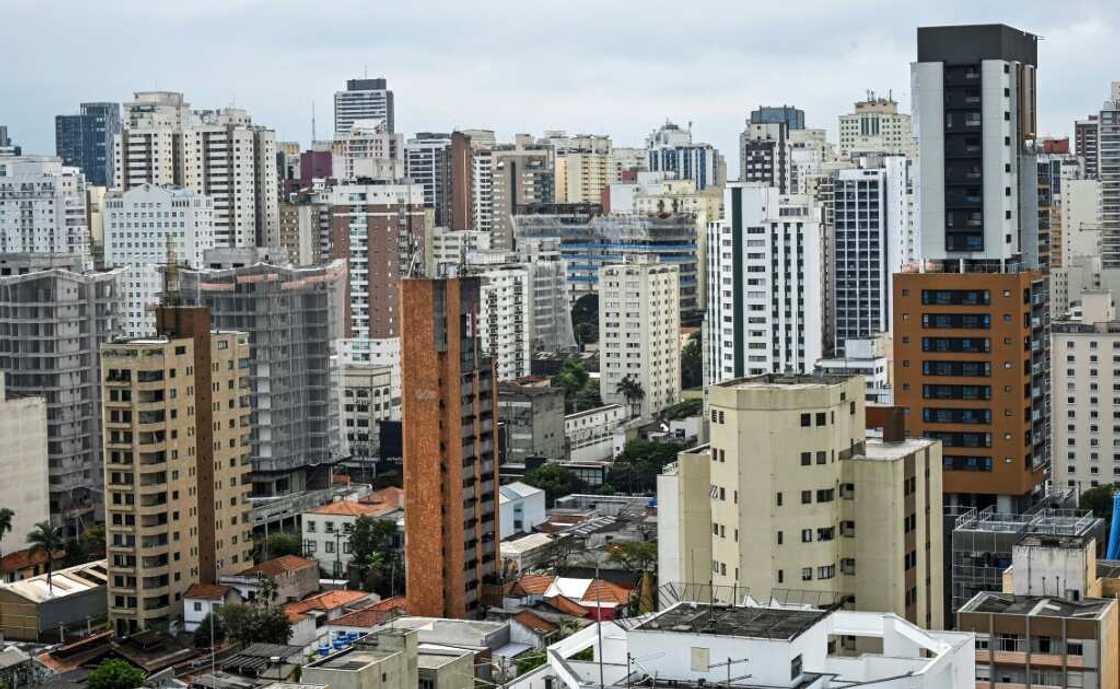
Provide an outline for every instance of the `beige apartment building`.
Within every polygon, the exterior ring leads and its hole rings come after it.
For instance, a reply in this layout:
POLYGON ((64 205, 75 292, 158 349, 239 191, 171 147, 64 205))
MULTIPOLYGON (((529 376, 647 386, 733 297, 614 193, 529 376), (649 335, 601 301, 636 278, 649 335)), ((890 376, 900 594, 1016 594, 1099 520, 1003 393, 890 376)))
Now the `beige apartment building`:
POLYGON ((612 170, 610 153, 586 152, 571 152, 556 156, 554 163, 555 184, 554 198, 557 203, 600 203, 603 191, 615 179, 612 170))
MULTIPOLYGON (((683 453, 675 469, 677 482, 693 482, 694 486, 665 486, 675 490, 677 505, 694 498, 699 487, 708 482, 711 583, 749 591, 756 599, 805 592, 850 597, 856 610, 892 612, 926 628, 943 627, 941 554, 942 550, 941 450, 939 441, 903 438, 901 419, 886 423, 881 436, 867 434, 862 377, 769 374, 729 381, 710 388, 710 446, 683 453), (706 473, 689 455, 705 453, 710 457, 706 473)), ((692 509, 682 512, 678 528, 659 522, 659 544, 676 549, 680 557, 704 552, 705 545, 687 542, 700 532, 694 524, 704 518, 692 509)), ((674 499, 659 492, 659 506, 674 499)), ((678 567, 688 573, 687 562, 678 567)))
POLYGON ((218 575, 233 574, 251 564, 252 541, 248 497, 251 490, 249 456, 248 338, 244 333, 211 332, 209 310, 201 307, 162 307, 157 313, 157 335, 108 343, 101 348, 106 530, 109 583, 109 618, 115 632, 122 635, 150 628, 164 628, 181 615, 182 596, 192 583, 214 583, 218 575))

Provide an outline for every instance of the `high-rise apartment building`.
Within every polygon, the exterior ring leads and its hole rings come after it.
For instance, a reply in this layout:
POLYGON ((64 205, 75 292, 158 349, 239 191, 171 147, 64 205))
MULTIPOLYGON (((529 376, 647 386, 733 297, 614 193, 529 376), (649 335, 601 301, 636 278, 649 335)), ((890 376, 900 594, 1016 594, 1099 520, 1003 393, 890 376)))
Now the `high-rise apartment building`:
POLYGON ((662 543, 688 557, 697 583, 710 582, 722 590, 741 589, 763 598, 789 589, 848 599, 855 609, 893 613, 932 630, 943 627, 942 569, 941 450, 937 441, 903 438, 901 409, 883 420, 882 438, 867 436, 862 378, 771 374, 723 382, 710 388, 710 444, 683 453, 674 478, 663 482, 678 518, 662 536, 662 543), (706 571, 694 557, 710 550, 710 569, 706 571), (694 498, 707 485, 707 512, 694 498), (689 461, 696 454, 707 455, 708 462, 689 461), (707 529, 695 528, 706 521, 707 529))
POLYGON ((133 102, 125 104, 123 128, 114 143, 114 185, 123 190, 146 184, 185 187, 214 201, 213 225, 217 245, 225 247, 276 246, 279 240, 278 179, 275 132, 254 124, 246 111, 237 109, 192 110, 180 92, 137 92, 133 102))
POLYGON ((790 130, 785 121, 757 123, 752 121, 747 123, 746 127, 740 135, 740 181, 759 183, 777 188, 781 193, 788 193, 790 170, 789 165, 789 138, 790 130))
POLYGON ((880 168, 839 170, 835 175, 832 197, 834 242, 831 258, 833 287, 830 294, 833 325, 833 340, 828 344, 836 356, 844 356, 844 341, 854 338, 864 338, 891 330, 891 293, 892 275, 918 260, 918 240, 909 221, 907 194, 910 182, 910 164, 904 157, 885 157, 880 168))
POLYGON ((894 378, 896 403, 907 408, 909 433, 943 441, 946 504, 984 507, 993 503, 1001 513, 1017 510, 1038 491, 1050 461, 1049 289, 1047 278, 1035 270, 1046 262, 1046 248, 1039 238, 1037 191, 1035 76, 1037 37, 1003 25, 918 28, 918 61, 912 64, 915 126, 920 154, 919 199, 923 264, 914 271, 894 276, 894 378))
POLYGON ((182 614, 182 596, 194 582, 215 584, 218 576, 242 571, 252 560, 252 523, 249 510, 249 423, 248 340, 243 333, 211 331, 207 309, 170 306, 158 310, 156 334, 103 344, 101 350, 105 499, 109 621, 118 636, 164 626, 182 614))
POLYGON ((389 89, 385 78, 347 79, 345 91, 339 91, 334 93, 334 126, 336 138, 349 134, 354 123, 359 120, 377 119, 383 122, 388 133, 395 133, 394 100, 393 91, 389 89))
POLYGON ((619 264, 602 266, 599 271, 600 396, 605 404, 625 404, 634 417, 647 418, 680 400, 680 340, 679 271, 676 266, 639 259, 619 264), (627 389, 628 382, 638 386, 631 391, 627 389))
POLYGON ((35 253, 78 256, 82 268, 93 268, 87 212, 86 182, 79 169, 66 166, 57 158, 41 156, 11 156, 0 159, 0 254, 22 254, 35 253))
POLYGON ((761 106, 749 114, 748 124, 771 124, 780 123, 785 124, 787 130, 803 129, 805 125, 804 111, 789 105, 781 106, 761 106))
POLYGON ((1113 296, 1108 292, 1081 294, 1081 312, 1077 318, 1053 322, 1051 347, 1053 382, 1053 464, 1051 474, 1055 486, 1075 488, 1080 492, 1096 486, 1120 482, 1120 428, 1115 415, 1120 409, 1120 329, 1117 323, 1113 296))
POLYGON ((691 129, 681 129, 677 124, 667 123, 651 133, 646 140, 646 146, 648 158, 647 165, 649 171, 669 173, 677 179, 694 180, 697 190, 702 190, 711 186, 719 186, 724 182, 720 177, 720 156, 711 144, 693 143, 691 129))
POLYGON ((555 178, 550 150, 547 146, 519 140, 516 144, 497 146, 492 150, 493 166, 492 182, 493 238, 492 244, 494 248, 509 251, 514 248, 513 227, 513 216, 521 206, 553 203, 555 191, 555 178))
POLYGON ((121 109, 118 103, 97 102, 81 104, 79 115, 59 115, 55 117, 56 135, 56 155, 67 165, 79 168, 89 184, 97 186, 111 186, 113 178, 113 141, 122 128, 121 109))
POLYGON ((744 376, 776 372, 809 373, 822 354, 824 301, 823 278, 824 265, 821 209, 811 196, 783 195, 776 187, 747 183, 730 183, 725 193, 725 220, 708 225, 707 279, 709 296, 705 321, 705 379, 707 384, 744 376))
POLYGON ((97 354, 102 343, 121 334, 123 269, 100 273, 83 273, 75 257, 9 255, 0 257, 0 370, 7 373, 6 388, 10 395, 44 397, 47 403, 47 443, 50 483, 50 511, 53 525, 64 527, 67 536, 75 536, 99 518, 102 495, 101 416, 99 359, 97 354))
POLYGON ((13 143, 9 135, 7 126, 0 125, 0 156, 17 156, 21 155, 21 148, 13 143))
POLYGON ((1036 174, 1032 145, 1037 131, 1036 87, 1037 37, 1001 24, 918 28, 918 59, 911 67, 915 125, 919 143, 922 258, 1007 261, 1020 256, 1027 268, 1038 266, 1036 174))
POLYGON ((399 293, 399 280, 423 269, 423 248, 427 231, 422 188, 416 184, 398 183, 348 184, 336 186, 330 191, 331 219, 331 258, 348 260, 348 280, 346 314, 348 337, 361 338, 398 337, 401 319, 399 293))
POLYGON ((1075 120, 1074 152, 1084 160, 1086 179, 1097 179, 1099 165, 1098 154, 1099 114, 1090 114, 1085 120, 1075 120))
POLYGON ((499 571, 497 560, 499 525, 498 494, 498 396, 492 361, 483 357, 478 325, 481 294, 480 278, 410 279, 401 282, 402 325, 401 342, 403 438, 406 526, 407 598, 410 613, 441 617, 477 617, 480 613, 482 585, 499 571))
MULTIPOLYGON (((1112 83, 1110 99, 1103 104, 1099 117, 1098 148, 1098 177, 1100 184, 1100 203, 1101 245, 1120 243, 1120 81, 1112 83)), ((1112 261, 1113 265, 1120 265, 1120 262, 1112 261)), ((1103 247, 1101 253, 1105 253, 1103 247)))
POLYGON ((590 152, 580 152, 557 153, 554 160, 555 170, 555 189, 554 198, 557 203, 599 203, 604 189, 614 180, 611 163, 612 158, 610 153, 590 152))
POLYGON ((405 175, 404 150, 404 137, 388 130, 384 121, 379 119, 360 119, 354 121, 346 133, 337 135, 332 147, 332 176, 339 180, 350 181, 361 179, 396 181, 405 175))
POLYGON ((839 153, 844 156, 873 153, 906 156, 913 159, 916 155, 916 142, 914 138, 910 114, 898 112, 897 102, 890 98, 875 97, 870 91, 866 99, 855 103, 853 112, 839 115, 839 153))
POLYGON ((404 146, 405 174, 415 184, 420 185, 423 191, 424 207, 434 211, 435 227, 450 226, 450 174, 451 134, 441 133, 421 132, 408 140, 404 146))
POLYGON ((400 399, 393 395, 392 384, 393 372, 392 367, 348 362, 338 365, 340 412, 340 427, 345 437, 344 457, 349 458, 347 465, 359 468, 369 468, 369 463, 376 460, 379 447, 379 425, 381 421, 400 418, 400 399))
POLYGON ((179 270, 181 297, 186 303, 208 307, 215 328, 245 332, 248 337, 248 379, 252 395, 250 455, 253 469, 252 486, 254 495, 266 497, 289 494, 327 485, 327 465, 340 454, 337 398, 333 392, 330 362, 334 341, 342 337, 346 268, 344 261, 299 268, 272 264, 251 249, 249 260, 230 261, 222 255, 232 253, 225 249, 208 252, 206 261, 223 267, 179 270), (242 267, 229 267, 235 262, 242 267))
POLYGON ((483 355, 494 361, 497 380, 502 381, 515 379, 530 375, 533 350, 533 270, 531 264, 501 264, 482 268, 475 273, 482 278, 479 320, 479 326, 483 355))
POLYGON ((193 268, 203 268, 204 251, 214 248, 213 215, 215 206, 210 198, 182 188, 166 188, 144 184, 125 191, 110 190, 103 202, 104 261, 107 266, 127 268, 122 285, 126 299, 124 322, 125 335, 138 338, 154 331, 156 306, 159 302, 163 284, 160 268, 170 262, 183 263, 193 268))

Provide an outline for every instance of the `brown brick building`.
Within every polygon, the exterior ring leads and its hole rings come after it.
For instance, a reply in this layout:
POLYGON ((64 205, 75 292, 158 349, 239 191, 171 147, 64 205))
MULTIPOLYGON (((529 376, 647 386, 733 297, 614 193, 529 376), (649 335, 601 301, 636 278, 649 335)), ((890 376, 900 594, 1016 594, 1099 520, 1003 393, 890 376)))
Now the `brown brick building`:
POLYGON ((403 319, 401 337, 403 436, 408 611, 418 616, 477 617, 483 581, 496 575, 499 526, 497 455, 497 391, 493 362, 482 356, 478 328, 480 281, 475 277, 445 279, 409 279, 401 281, 403 319))
POLYGON ((944 489, 947 504, 984 505, 997 504, 1000 511, 1012 511, 1039 487, 1050 460, 1047 411, 1049 394, 1046 283, 1040 273, 1027 271, 1014 273, 905 273, 894 276, 893 296, 895 403, 908 409, 908 433, 938 439, 943 443, 944 489))

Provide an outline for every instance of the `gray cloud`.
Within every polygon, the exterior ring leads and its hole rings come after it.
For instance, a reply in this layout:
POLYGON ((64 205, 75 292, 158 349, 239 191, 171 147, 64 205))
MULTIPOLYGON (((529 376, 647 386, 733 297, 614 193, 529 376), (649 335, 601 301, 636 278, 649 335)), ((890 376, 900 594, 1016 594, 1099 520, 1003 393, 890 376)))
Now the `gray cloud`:
POLYGON ((581 0, 553 3, 488 0, 470 3, 436 0, 411 2, 338 0, 328 3, 203 0, 182 3, 123 0, 101 3, 0 0, 6 67, 0 74, 0 120, 30 152, 53 152, 53 115, 75 111, 81 100, 128 100, 132 91, 156 88, 183 91, 196 107, 216 107, 234 103, 249 110, 257 122, 274 127, 281 139, 307 142, 311 135, 311 102, 317 104, 319 136, 331 133, 331 93, 367 68, 371 76, 385 75, 396 93, 398 129, 405 132, 472 127, 494 128, 501 137, 553 128, 611 134, 620 145, 635 145, 665 118, 692 123, 697 137, 718 146, 734 169, 737 137, 746 112, 760 104, 792 103, 806 110, 808 125, 835 129, 836 118, 868 89, 892 93, 909 108, 909 61, 914 58, 916 26, 999 21, 1040 34, 1040 108, 1043 133, 1069 135, 1073 120, 1099 107, 1117 73, 1113 42, 1120 29, 1120 4, 1105 1, 1000 3, 946 2, 846 2, 806 0, 795 4, 697 1, 604 3, 581 0))

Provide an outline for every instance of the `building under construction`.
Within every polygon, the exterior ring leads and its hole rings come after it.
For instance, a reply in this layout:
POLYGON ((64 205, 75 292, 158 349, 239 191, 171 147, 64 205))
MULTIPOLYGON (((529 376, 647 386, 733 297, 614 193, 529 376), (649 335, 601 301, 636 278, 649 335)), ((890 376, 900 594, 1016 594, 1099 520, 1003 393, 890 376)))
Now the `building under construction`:
POLYGON ((99 518, 102 495, 101 420, 99 350, 101 344, 120 334, 123 323, 123 269, 91 273, 81 273, 81 259, 77 256, 63 257, 34 254, 7 254, 0 258, 0 371, 6 373, 6 388, 11 397, 43 396, 47 404, 50 511, 53 525, 64 527, 67 536, 74 536, 99 518))
POLYGON ((249 333, 252 397, 252 436, 253 496, 272 497, 327 486, 330 463, 339 459, 339 413, 330 368, 333 341, 342 336, 346 275, 346 261, 338 259, 326 264, 308 267, 288 267, 259 262, 233 268, 180 271, 181 300, 186 304, 209 306, 214 329, 243 331, 249 333))
POLYGON ((991 506, 979 511, 974 508, 961 509, 952 515, 947 508, 945 519, 952 522, 952 537, 946 541, 945 579, 952 583, 946 590, 946 608, 952 615, 954 624, 956 612, 978 593, 984 591, 1001 591, 1003 587, 1003 573, 1012 563, 1013 546, 1026 537, 1041 536, 1096 537, 1099 547, 1103 542, 1105 523, 1088 511, 1060 505, 1072 505, 1074 501, 1060 496, 1041 503, 1030 510, 1017 514, 999 513, 991 506))

